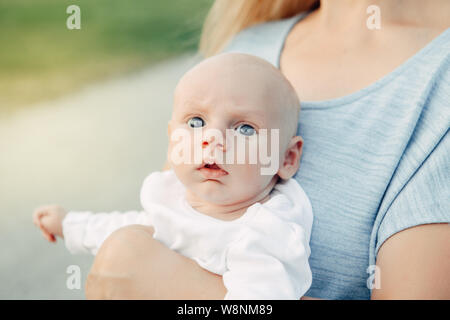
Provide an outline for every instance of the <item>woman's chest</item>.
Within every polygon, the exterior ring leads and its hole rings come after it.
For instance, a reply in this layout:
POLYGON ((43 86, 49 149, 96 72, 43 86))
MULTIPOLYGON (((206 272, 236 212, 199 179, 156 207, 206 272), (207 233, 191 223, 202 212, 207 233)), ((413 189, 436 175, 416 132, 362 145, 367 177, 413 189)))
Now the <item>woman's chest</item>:
POLYGON ((376 31, 366 31, 367 35, 359 35, 359 40, 352 40, 351 35, 336 32, 332 35, 327 36, 318 34, 309 36, 305 39, 299 39, 295 33, 297 25, 287 38, 280 56, 280 68, 296 90, 301 101, 316 101, 332 99, 349 95, 369 86, 392 72, 424 47, 441 32, 441 30, 421 31, 398 28, 392 28, 388 30, 376 31), (375 36, 374 32, 379 32, 375 36))

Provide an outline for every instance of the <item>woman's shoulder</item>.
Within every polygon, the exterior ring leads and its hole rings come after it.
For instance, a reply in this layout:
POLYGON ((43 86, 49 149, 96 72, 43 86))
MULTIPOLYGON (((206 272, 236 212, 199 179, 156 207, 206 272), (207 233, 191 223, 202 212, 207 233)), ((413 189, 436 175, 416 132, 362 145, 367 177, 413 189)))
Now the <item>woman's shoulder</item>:
POLYGON ((412 57, 419 57, 415 61, 417 66, 418 65, 422 66, 427 69, 421 70, 426 73, 427 70, 437 73, 441 76, 448 77, 448 71, 450 63, 450 27, 441 32, 416 54, 412 57))
POLYGON ((260 23, 249 27, 242 30, 234 36, 223 51, 224 52, 237 52, 251 54, 262 58, 277 66, 279 54, 281 50, 287 35, 293 26, 307 14, 305 13, 301 13, 292 17, 260 23))

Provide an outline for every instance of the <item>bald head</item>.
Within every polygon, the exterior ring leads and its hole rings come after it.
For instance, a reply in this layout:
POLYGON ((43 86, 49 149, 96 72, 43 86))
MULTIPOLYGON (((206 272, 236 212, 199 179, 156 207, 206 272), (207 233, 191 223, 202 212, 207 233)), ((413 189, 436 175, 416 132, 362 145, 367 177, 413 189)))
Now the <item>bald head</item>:
POLYGON ((206 59, 189 70, 180 80, 176 88, 174 98, 174 108, 188 100, 204 101, 205 105, 212 102, 208 100, 212 93, 217 101, 228 101, 233 104, 240 105, 247 103, 249 98, 257 105, 270 105, 271 111, 278 114, 282 124, 279 129, 291 137, 296 133, 300 103, 296 93, 289 81, 282 75, 280 71, 267 61, 255 56, 239 53, 223 53, 206 59))

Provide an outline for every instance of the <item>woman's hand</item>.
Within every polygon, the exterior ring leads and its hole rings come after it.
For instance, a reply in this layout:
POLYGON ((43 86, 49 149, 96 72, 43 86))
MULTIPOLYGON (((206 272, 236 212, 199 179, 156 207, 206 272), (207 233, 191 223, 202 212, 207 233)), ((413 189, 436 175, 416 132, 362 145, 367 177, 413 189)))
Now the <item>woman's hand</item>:
POLYGON ((56 236, 63 238, 62 226, 62 222, 67 213, 61 206, 55 205, 48 205, 37 208, 33 213, 33 223, 41 229, 43 235, 48 241, 52 242, 56 242, 56 236))

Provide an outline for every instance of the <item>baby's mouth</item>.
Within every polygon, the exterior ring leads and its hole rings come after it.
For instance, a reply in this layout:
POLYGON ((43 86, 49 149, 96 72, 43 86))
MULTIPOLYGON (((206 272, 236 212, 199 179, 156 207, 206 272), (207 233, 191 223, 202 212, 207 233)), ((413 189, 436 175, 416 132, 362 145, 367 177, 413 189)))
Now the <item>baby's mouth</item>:
POLYGON ((211 164, 204 164, 200 167, 198 169, 203 176, 207 179, 217 179, 223 176, 228 175, 228 172, 221 168, 215 163, 211 164))

